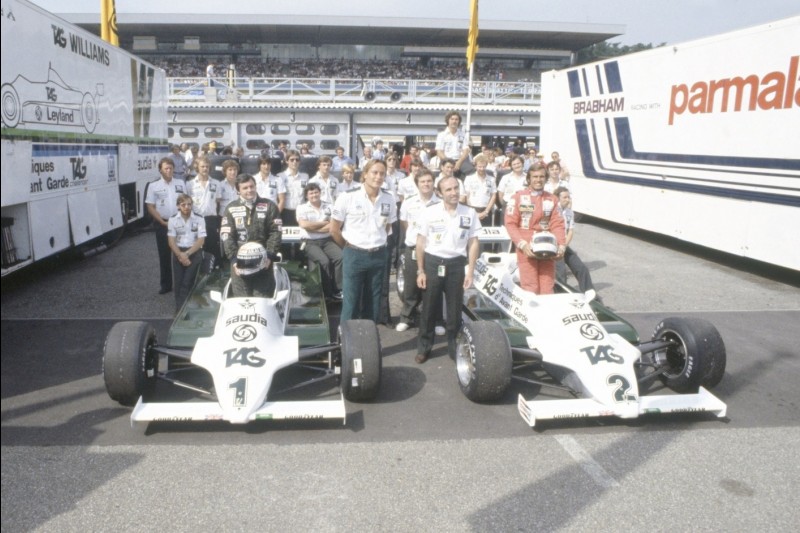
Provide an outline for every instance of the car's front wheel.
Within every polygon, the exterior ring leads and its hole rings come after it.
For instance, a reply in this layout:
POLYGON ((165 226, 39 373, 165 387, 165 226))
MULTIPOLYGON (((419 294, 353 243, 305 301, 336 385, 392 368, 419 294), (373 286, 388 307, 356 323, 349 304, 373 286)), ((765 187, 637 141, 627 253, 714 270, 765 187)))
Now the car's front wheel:
POLYGON ((113 326, 106 339, 103 358, 103 372, 106 389, 111 398, 126 406, 134 406, 141 396, 149 392, 154 388, 158 369, 158 356, 152 348, 156 343, 156 336, 153 327, 144 321, 118 322, 113 326))
POLYGON ((486 321, 465 323, 458 335, 456 350, 456 367, 460 388, 467 398, 475 402, 486 402, 498 400, 504 395, 511 381, 512 367, 512 359, 511 350, 507 335, 499 323, 486 321))
POLYGON ((377 328, 372 320, 349 320, 342 323, 339 327, 339 334, 341 354, 341 391, 346 399, 354 402, 369 401, 376 397, 380 388, 382 364, 381 349, 377 328))
POLYGON ((717 329, 708 321, 696 318, 669 317, 660 322, 655 329, 653 340, 664 340, 672 342, 670 346, 653 352, 652 357, 657 367, 664 368, 661 379, 668 387, 678 392, 696 392, 699 386, 711 388, 717 385, 724 375, 726 363, 726 351, 724 343, 717 329))

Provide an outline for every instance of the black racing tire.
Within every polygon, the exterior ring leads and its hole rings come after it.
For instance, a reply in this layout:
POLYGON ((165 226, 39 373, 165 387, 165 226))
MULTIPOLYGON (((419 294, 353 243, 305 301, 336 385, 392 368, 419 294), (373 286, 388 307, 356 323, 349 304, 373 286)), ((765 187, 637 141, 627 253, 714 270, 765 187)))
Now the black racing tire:
POLYGON ((456 368, 459 384, 463 394, 473 402, 489 402, 498 400, 504 395, 511 381, 512 369, 512 354, 507 334, 497 322, 466 322, 458 334, 456 349, 456 368))
POLYGON ((696 392, 700 386, 712 388, 720 382, 725 372, 726 360, 726 351, 724 343, 717 329, 708 321, 697 318, 669 317, 661 321, 654 330, 653 340, 673 340, 673 346, 653 352, 652 357, 658 366, 666 365, 667 369, 660 377, 663 383, 676 392, 696 392))
POLYGON ((152 326, 144 321, 118 322, 113 326, 106 339, 103 358, 103 374, 107 392, 112 399, 126 406, 134 406, 140 397, 151 392, 155 386, 158 370, 158 354, 152 349, 156 342, 156 335, 152 326))
POLYGON ((341 369, 340 388, 346 400, 354 402, 361 402, 373 400, 377 395, 380 388, 382 365, 381 347, 377 327, 371 320, 348 320, 339 325, 339 338, 341 353, 341 369))
POLYGON ((14 128, 19 124, 22 114, 22 106, 16 89, 10 84, 3 84, 0 97, 0 107, 2 118, 2 123, 10 128, 14 128))

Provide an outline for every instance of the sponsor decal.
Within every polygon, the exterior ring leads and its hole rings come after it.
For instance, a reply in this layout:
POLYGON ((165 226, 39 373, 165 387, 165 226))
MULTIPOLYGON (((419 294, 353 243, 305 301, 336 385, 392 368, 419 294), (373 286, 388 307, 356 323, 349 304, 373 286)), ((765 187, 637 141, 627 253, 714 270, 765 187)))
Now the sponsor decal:
POLYGON ((616 112, 624 111, 624 97, 609 97, 611 98, 596 99, 585 101, 578 101, 573 104, 573 114, 576 115, 601 113, 616 112))
POLYGON ((558 414, 554 415, 553 419, 560 419, 581 418, 587 418, 591 416, 589 413, 565 413, 563 414, 558 414))
POLYGON ((260 324, 263 326, 267 326, 267 320, 263 316, 258 313, 251 313, 253 314, 242 315, 238 315, 231 317, 227 319, 225 325, 227 326, 238 323, 243 322, 248 322, 260 324))
POLYGON ((183 416, 170 416, 168 417, 157 417, 152 420, 155 422, 171 422, 176 421, 180 422, 187 421, 191 421, 193 417, 183 416))
POLYGON ((256 347, 245 347, 241 348, 234 348, 222 351, 226 357, 226 368, 236 365, 257 367, 256 368, 264 366, 265 362, 264 358, 256 356, 255 353, 260 353, 260 349, 256 347))
POLYGON ((254 340, 257 336, 257 332, 256 328, 249 324, 243 324, 236 327, 232 333, 232 337, 234 341, 243 342, 248 342, 254 340))
POLYGON ((562 322, 565 326, 575 322, 590 321, 597 321, 597 317, 592 313, 583 313, 581 314, 573 314, 562 318, 562 322))
POLYGON ((636 402, 637 398, 635 394, 631 393, 632 386, 624 376, 617 374, 613 374, 607 377, 607 384, 612 390, 614 401, 617 403, 636 402))
POLYGON ((605 336, 601 328, 597 325, 593 323, 585 323, 581 325, 579 332, 582 336, 588 340, 597 341, 604 339, 605 336))
POLYGON ((623 357, 613 352, 613 346, 609 345, 599 345, 595 346, 591 346, 579 349, 589 358, 590 363, 593 365, 603 362, 618 364, 623 364, 624 360, 623 357))
POLYGON ((319 420, 323 419, 323 415, 317 414, 298 414, 294 415, 288 415, 284 418, 289 420, 294 419, 308 419, 319 420))
POLYGON ((680 413, 687 412, 685 413, 698 412, 705 412, 706 410, 705 408, 699 407, 686 407, 684 408, 677 408, 670 410, 670 412, 675 413, 680 413))

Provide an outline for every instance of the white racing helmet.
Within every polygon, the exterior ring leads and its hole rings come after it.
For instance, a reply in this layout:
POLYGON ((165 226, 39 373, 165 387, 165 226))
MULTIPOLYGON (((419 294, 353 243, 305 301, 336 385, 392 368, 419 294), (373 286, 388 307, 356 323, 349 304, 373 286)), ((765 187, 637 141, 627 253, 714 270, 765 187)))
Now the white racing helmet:
POLYGON ((238 251, 236 261, 236 265, 240 275, 245 276, 254 274, 266 268, 268 263, 268 257, 267 252, 263 245, 256 242, 248 242, 241 246, 238 251))
POLYGON ((534 234, 532 245, 532 251, 534 256, 538 259, 550 259, 556 256, 558 252, 558 246, 556 237, 550 232, 545 231, 534 234))

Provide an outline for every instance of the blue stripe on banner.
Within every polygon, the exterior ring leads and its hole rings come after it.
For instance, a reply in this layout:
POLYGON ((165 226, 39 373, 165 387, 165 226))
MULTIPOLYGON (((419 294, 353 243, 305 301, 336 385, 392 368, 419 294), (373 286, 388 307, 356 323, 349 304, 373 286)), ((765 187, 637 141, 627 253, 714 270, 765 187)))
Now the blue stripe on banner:
POLYGON ((614 118, 615 132, 621 156, 625 159, 675 163, 755 168, 760 169, 791 170, 800 171, 800 159, 789 159, 718 156, 641 152, 635 151, 629 119, 625 117, 614 118))
POLYGON ((579 79, 577 70, 567 72, 567 76, 569 85, 570 95, 573 98, 582 97, 581 92, 579 79))
POLYGON ((617 93, 622 92, 622 84, 619 69, 619 65, 617 61, 613 61, 604 64, 604 66, 606 77, 606 83, 610 93, 617 93))
POLYGON ((600 67, 599 65, 595 65, 596 76, 597 78, 600 95, 605 94, 603 86, 603 80, 601 74, 600 67))
POLYGON ((586 69, 582 67, 581 72, 584 88, 585 96, 590 96, 589 86, 586 71, 586 69))
POLYGON ((575 120, 575 128, 583 169, 584 177, 618 183, 701 194, 718 197, 800 207, 800 197, 749 190, 736 189, 673 181, 668 180, 637 177, 615 174, 605 169, 600 154, 600 148, 594 131, 590 136, 588 123, 586 119, 575 120), (597 154, 598 163, 596 168, 592 155, 592 144, 597 154))

